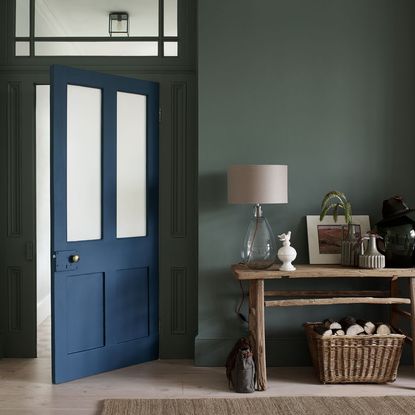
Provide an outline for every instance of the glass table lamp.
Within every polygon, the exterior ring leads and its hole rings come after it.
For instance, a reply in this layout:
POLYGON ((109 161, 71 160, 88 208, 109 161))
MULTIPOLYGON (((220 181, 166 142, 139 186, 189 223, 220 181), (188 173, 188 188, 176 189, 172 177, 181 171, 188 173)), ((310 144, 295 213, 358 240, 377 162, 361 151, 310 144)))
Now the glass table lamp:
POLYGON ((277 250, 275 237, 269 224, 262 211, 262 204, 284 204, 288 203, 287 177, 287 165, 234 165, 229 167, 228 172, 228 202, 234 204, 254 204, 253 214, 242 246, 241 253, 242 261, 249 267, 253 269, 264 269, 270 267, 275 261, 277 250))

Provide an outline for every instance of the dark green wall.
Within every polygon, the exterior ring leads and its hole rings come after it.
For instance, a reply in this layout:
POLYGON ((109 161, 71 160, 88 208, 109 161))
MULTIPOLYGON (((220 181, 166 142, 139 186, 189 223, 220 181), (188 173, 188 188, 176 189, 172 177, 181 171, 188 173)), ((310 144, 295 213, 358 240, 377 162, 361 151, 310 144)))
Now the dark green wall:
MULTIPOLYGON (((228 267, 239 260, 239 247, 248 223, 251 207, 228 205, 226 199, 226 169, 233 163, 289 164, 289 205, 267 205, 264 210, 276 234, 291 230, 293 245, 298 251, 298 263, 306 263, 308 259, 305 214, 318 214, 322 197, 328 190, 337 189, 345 192, 351 200, 355 214, 369 214, 373 223, 380 219, 382 200, 400 193, 410 205, 415 206, 414 178, 415 86, 415 3, 411 0, 229 0, 199 1, 199 280, 199 334, 196 340, 196 362, 201 365, 221 364, 233 343, 247 329, 232 312, 239 298, 239 288, 228 267)), ((301 326, 302 322, 349 313, 386 318, 384 308, 376 306, 294 308, 268 311, 269 364, 282 365, 309 364, 301 326)), ((339 287, 335 282, 326 281, 319 284, 309 283, 307 288, 339 287)), ((342 287, 364 287, 362 282, 345 282, 342 287)), ((285 288, 297 286, 291 282, 285 284, 285 288)))

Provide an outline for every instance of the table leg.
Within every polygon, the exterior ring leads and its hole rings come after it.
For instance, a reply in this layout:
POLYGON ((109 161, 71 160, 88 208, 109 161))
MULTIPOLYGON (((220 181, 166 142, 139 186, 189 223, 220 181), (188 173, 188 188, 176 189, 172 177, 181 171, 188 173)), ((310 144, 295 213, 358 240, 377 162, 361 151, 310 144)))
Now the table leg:
MULTIPOLYGON (((396 304, 392 304, 391 306, 390 321, 391 326, 395 329, 399 329, 399 317, 397 313, 398 306, 396 304)), ((394 297, 395 298, 399 297, 399 285, 398 278, 397 276, 393 276, 390 282, 390 297, 394 297)))
POLYGON ((410 288, 411 308, 411 328, 412 346, 412 350, 413 364, 415 368, 415 278, 411 276, 410 281, 410 288))
POLYGON ((250 337, 253 342, 254 352, 254 357, 256 364, 257 386, 258 390, 262 391, 267 389, 266 357, 265 352, 265 332, 264 309, 264 280, 254 280, 250 281, 249 294, 249 333, 250 337))

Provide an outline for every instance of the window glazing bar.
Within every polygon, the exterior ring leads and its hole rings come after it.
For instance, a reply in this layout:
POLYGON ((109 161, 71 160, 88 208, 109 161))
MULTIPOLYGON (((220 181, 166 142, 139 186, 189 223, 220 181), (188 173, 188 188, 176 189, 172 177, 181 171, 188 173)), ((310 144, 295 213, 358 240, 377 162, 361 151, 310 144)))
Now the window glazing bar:
POLYGON ((162 36, 163 38, 164 32, 164 0, 159 0, 159 17, 158 28, 159 32, 158 47, 158 56, 160 57, 164 56, 164 46, 162 36))
POLYGON ((35 38, 34 40, 35 34, 35 0, 30 0, 30 41, 30 56, 34 56, 35 46, 35 38))
MULTIPOLYGON (((132 37, 134 36, 126 37, 120 37, 115 37, 36 37, 33 39, 37 42, 51 42, 56 41, 63 42, 61 41, 70 42, 89 42, 93 41, 106 42, 117 42, 140 41, 159 41, 159 37, 152 37, 148 36, 140 37, 132 37)), ((177 41, 177 37, 166 37, 161 40, 168 40, 177 41)))

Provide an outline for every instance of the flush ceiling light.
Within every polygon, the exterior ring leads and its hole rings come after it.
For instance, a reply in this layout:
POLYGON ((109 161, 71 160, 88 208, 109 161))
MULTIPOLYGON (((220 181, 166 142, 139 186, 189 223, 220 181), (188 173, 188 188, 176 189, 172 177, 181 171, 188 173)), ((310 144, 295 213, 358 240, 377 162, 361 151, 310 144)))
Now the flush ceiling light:
POLYGON ((111 12, 109 15, 109 32, 110 36, 129 36, 129 16, 127 12, 111 12))

